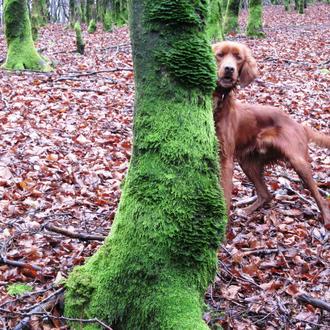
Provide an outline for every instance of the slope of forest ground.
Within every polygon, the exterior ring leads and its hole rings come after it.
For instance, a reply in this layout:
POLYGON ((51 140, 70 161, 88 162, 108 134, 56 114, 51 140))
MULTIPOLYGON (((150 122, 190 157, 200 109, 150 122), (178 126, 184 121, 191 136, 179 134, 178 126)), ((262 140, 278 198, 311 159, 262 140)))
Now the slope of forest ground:
MULTIPOLYGON (((66 329, 65 321, 61 316, 61 304, 44 304, 48 311, 39 308, 53 294, 59 292, 61 283, 73 266, 81 264, 97 249, 110 229, 120 195, 120 183, 126 172, 130 156, 134 89, 131 55, 127 28, 121 28, 109 33, 97 32, 92 36, 85 33, 86 53, 83 57, 75 52, 74 32, 60 25, 49 25, 41 31, 37 47, 57 65, 55 71, 48 74, 0 71, 0 323, 2 329, 22 328, 27 323, 31 329, 66 329), (81 233, 96 235, 93 240, 81 233), (71 238, 70 234, 78 234, 79 238, 71 238), (26 293, 18 295, 20 288, 26 293)), ((296 299, 298 292, 330 303, 330 253, 329 235, 320 222, 320 216, 308 190, 302 188, 295 172, 283 167, 274 166, 267 171, 267 182, 276 198, 269 207, 256 212, 247 220, 238 216, 234 208, 226 240, 219 252, 219 269, 214 286, 209 288, 206 298, 208 309, 204 316, 210 327, 216 329, 218 325, 231 329, 329 329, 330 319, 329 312, 296 299)), ((330 111, 329 97, 330 35, 330 7, 326 5, 309 6, 304 15, 285 12, 283 6, 266 7, 264 17, 266 39, 248 39, 239 34, 229 37, 249 45, 258 62, 260 77, 251 86, 238 92, 238 97, 244 101, 276 105, 295 118, 321 131, 329 133, 330 111)), ((311 160, 315 180, 325 195, 329 192, 330 156, 328 151, 311 145, 311 160)), ((235 171, 233 204, 254 194, 253 188, 237 166, 235 171)), ((6 50, 4 36, 0 34, 0 61, 4 60, 6 50)), ((241 28, 246 24, 246 12, 240 16, 241 28)))

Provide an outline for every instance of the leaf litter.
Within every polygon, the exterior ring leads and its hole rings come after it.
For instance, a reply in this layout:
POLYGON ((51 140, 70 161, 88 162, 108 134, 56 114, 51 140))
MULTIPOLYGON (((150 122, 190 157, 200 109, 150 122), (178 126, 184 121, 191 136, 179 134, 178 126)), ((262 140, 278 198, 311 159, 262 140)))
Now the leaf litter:
MULTIPOLYGON (((54 293, 74 266, 81 264, 100 247, 100 241, 75 239, 46 229, 48 224, 74 232, 88 233, 104 236, 109 232, 120 197, 120 184, 126 173, 131 153, 134 88, 131 53, 127 28, 119 28, 110 33, 99 31, 92 35, 83 32, 87 42, 85 57, 75 53, 74 32, 60 25, 50 25, 42 29, 37 47, 57 65, 55 71, 49 74, 0 71, 0 277, 0 322, 3 328, 14 328, 24 318, 20 311, 28 311, 54 293), (13 297, 9 294, 11 285, 24 283, 34 291, 13 297)), ((299 292, 329 302, 330 267, 329 236, 320 222, 319 213, 309 192, 303 188, 295 172, 278 166, 267 169, 267 182, 275 197, 269 208, 258 210, 248 220, 239 216, 234 208, 226 240, 219 251, 219 268, 214 285, 209 288, 205 299, 208 309, 204 317, 211 328, 240 329, 329 329, 330 314, 310 304, 300 304, 296 298, 299 292)), ((266 6, 264 12, 265 39, 248 39, 242 34, 233 35, 228 38, 248 44, 258 62, 260 75, 256 82, 238 93, 238 98, 247 102, 269 104, 279 107, 300 122, 304 122, 318 130, 329 133, 330 106, 329 101, 329 56, 330 52, 329 5, 319 4, 308 7, 304 15, 284 11, 283 6, 266 6)), ((310 151, 314 177, 324 194, 329 194, 330 155, 327 150, 311 146, 310 151)), ((30 329, 66 329, 60 304, 50 310, 54 318, 33 316, 28 322, 30 329)), ((234 176, 233 204, 253 195, 253 187, 237 166, 234 176)), ((6 57, 5 40, 0 34, 0 60, 6 57)), ((246 22, 246 12, 242 11, 240 22, 243 31, 246 22)))

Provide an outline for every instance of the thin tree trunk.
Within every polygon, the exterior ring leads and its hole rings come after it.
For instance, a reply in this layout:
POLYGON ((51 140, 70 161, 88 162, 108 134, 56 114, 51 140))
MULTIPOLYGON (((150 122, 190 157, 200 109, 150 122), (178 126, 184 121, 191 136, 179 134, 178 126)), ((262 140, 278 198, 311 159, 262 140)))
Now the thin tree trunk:
POLYGON ((213 121, 211 96, 216 84, 215 64, 206 35, 206 28, 208 8, 203 1, 168 0, 164 1, 142 0, 130 0, 130 30, 132 40, 136 90, 133 153, 118 210, 110 235, 103 246, 84 266, 76 268, 70 275, 66 284, 65 315, 73 317, 96 317, 111 325, 116 330, 192 329, 196 330, 209 329, 202 320, 203 298, 205 290, 214 277, 217 263, 216 251, 224 231, 226 211, 219 186, 217 146, 213 121))
POLYGON ((210 1, 209 12, 209 17, 208 21, 207 34, 209 39, 219 41, 224 39, 224 35, 222 25, 223 20, 222 13, 222 6, 221 4, 222 0, 212 0, 210 1))
POLYGON ((237 32, 238 28, 238 20, 240 5, 240 0, 228 0, 226 12, 224 22, 224 33, 227 34, 231 32, 237 32))
POLYGON ((253 37, 264 37, 265 35, 263 31, 262 24, 263 19, 262 18, 262 0, 249 0, 249 9, 248 18, 247 31, 247 35, 253 37))

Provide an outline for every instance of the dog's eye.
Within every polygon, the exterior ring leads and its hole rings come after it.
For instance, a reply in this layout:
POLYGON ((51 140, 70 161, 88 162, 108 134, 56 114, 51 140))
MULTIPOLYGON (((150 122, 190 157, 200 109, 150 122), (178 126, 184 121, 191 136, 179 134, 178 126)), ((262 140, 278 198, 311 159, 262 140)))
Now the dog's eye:
POLYGON ((217 53, 217 57, 220 58, 221 58, 225 55, 222 53, 217 53))
POLYGON ((236 59, 238 60, 242 60, 242 58, 239 54, 235 54, 236 59))

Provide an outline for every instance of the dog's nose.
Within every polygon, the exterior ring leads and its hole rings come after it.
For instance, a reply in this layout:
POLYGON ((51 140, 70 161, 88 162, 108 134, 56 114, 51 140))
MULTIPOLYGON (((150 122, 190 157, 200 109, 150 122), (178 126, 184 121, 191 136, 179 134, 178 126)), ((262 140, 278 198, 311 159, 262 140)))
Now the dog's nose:
POLYGON ((226 66, 225 69, 225 73, 228 74, 233 74, 234 70, 234 67, 228 66, 226 66))

